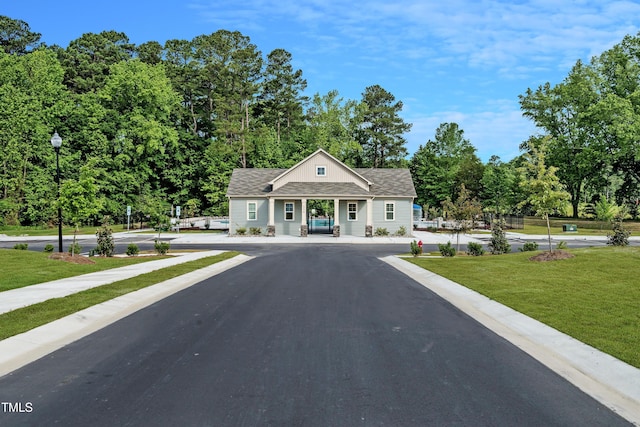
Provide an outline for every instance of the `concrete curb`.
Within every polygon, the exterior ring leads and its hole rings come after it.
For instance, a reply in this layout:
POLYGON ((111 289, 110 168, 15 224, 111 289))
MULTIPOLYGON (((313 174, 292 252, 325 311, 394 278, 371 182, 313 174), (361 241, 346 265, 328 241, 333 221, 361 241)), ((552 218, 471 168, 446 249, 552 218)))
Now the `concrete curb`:
POLYGON ((237 266, 254 258, 244 255, 238 256, 160 283, 127 294, 99 304, 18 335, 0 341, 0 376, 3 376, 44 356, 152 304, 217 274, 237 266))
POLYGON ((395 256, 388 256, 381 259, 440 296, 497 334, 506 339, 612 410, 636 425, 640 425, 640 370, 529 317, 456 283, 395 256))

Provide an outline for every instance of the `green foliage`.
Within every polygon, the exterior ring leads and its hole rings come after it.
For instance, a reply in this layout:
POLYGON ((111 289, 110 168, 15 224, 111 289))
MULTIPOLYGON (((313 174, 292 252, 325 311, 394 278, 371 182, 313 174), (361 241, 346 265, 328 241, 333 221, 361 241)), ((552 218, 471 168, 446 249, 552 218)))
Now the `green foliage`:
POLYGON ((413 256, 416 257, 421 254, 422 254, 422 249, 414 239, 410 244, 410 251, 413 256))
POLYGON ((527 242, 523 244, 523 245, 520 249, 520 251, 524 252, 531 251, 537 251, 538 249, 538 244, 535 242, 527 242))
POLYGON ((455 232, 457 240, 456 245, 456 250, 459 250, 459 237, 461 233, 465 233, 470 230, 473 229, 475 218, 482 213, 482 208, 480 204, 476 199, 472 199, 464 184, 462 184, 457 198, 455 202, 453 202, 448 198, 442 203, 443 209, 446 213, 448 222, 453 222, 453 231, 455 232))
POLYGON ((628 239, 630 235, 629 231, 625 229, 622 218, 617 216, 613 223, 612 228, 612 233, 607 233, 607 245, 616 246, 627 246, 629 243, 628 239))
POLYGON ((52 253, 54 250, 54 246, 51 244, 46 244, 43 251, 46 253, 52 253))
POLYGON ((485 252, 483 246, 482 248, 482 244, 473 242, 469 242, 467 246, 467 254, 473 256, 480 256, 484 255, 485 252))
POLYGON ((500 219, 492 222, 492 228, 491 239, 489 245, 488 244, 491 254, 496 255, 505 254, 511 252, 511 246, 508 242, 504 228, 504 220, 500 219))
POLYGON ((439 251, 443 257, 453 257, 457 254, 456 248, 452 246, 450 240, 446 245, 444 244, 438 244, 438 247, 439 251))
POLYGON ((13 246, 13 249, 20 250, 27 250, 28 248, 28 243, 18 243, 13 246))
POLYGON ((137 256, 139 253, 139 248, 135 243, 131 243, 127 246, 126 255, 131 256, 137 256))
POLYGON ((262 229, 259 227, 250 227, 249 231, 250 235, 261 235, 262 233, 262 229))
POLYGON ((154 248, 157 254, 162 255, 164 255, 169 251, 170 247, 170 243, 168 242, 164 242, 157 239, 156 239, 154 244, 154 248))
POLYGON ((81 253, 82 247, 80 244, 74 241, 70 244, 68 249, 68 253, 72 255, 77 255, 81 253))
POLYGON ((112 235, 113 231, 110 225, 110 220, 108 216, 103 219, 103 223, 100 229, 96 231, 97 240, 97 244, 96 253, 101 256, 112 257, 115 249, 114 239, 112 235))
POLYGON ((239 235, 245 235, 247 230, 245 227, 239 227, 237 228, 236 229, 236 233, 239 235))
POLYGON ((407 232, 406 227, 402 226, 400 226, 396 232, 396 235, 402 237, 406 236, 407 234, 407 232))
POLYGON ((389 235, 389 231, 385 228, 381 227, 379 227, 375 229, 374 235, 380 237, 389 235))
POLYGON ((568 248, 568 246, 566 242, 564 241, 560 241, 556 246, 557 249, 559 250, 563 250, 568 248))

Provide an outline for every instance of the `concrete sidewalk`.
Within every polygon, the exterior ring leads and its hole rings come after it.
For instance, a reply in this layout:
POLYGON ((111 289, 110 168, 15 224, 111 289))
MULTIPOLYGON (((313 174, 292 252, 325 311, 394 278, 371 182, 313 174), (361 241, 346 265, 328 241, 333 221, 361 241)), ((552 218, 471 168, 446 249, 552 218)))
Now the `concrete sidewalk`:
POLYGON ((59 298, 88 289, 126 279, 167 267, 219 254, 224 251, 218 251, 193 252, 159 260, 152 261, 76 276, 10 290, 0 293, 0 314, 47 300, 53 298, 59 298))
POLYGON ((460 310, 523 350, 597 400, 636 425, 640 425, 640 370, 529 317, 456 283, 395 256, 390 256, 381 259, 448 301, 460 310))

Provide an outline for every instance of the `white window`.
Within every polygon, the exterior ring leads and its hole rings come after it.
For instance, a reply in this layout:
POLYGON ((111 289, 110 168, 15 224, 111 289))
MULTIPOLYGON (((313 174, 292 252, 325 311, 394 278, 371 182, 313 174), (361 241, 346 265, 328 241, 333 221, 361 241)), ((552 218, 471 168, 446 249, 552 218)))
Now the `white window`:
POLYGON ((256 221, 257 219, 257 202, 253 201, 249 201, 251 202, 247 202, 247 220, 252 221, 256 221))
POLYGON ((348 202, 347 207, 347 217, 348 221, 357 221, 357 202, 348 202))
POLYGON ((394 221, 395 219, 395 202, 385 202, 385 221, 394 221))
POLYGON ((316 166, 316 176, 326 176, 326 166, 316 166))
POLYGON ((294 219, 294 203, 292 202, 285 202, 284 207, 284 217, 285 221, 293 221, 294 219))

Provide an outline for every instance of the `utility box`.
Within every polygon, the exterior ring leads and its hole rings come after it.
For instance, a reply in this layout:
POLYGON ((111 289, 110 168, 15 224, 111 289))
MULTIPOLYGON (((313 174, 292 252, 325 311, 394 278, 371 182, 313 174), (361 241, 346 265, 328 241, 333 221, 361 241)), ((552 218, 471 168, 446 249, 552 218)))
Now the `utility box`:
POLYGON ((573 224, 563 224, 563 232, 577 232, 577 225, 573 224))

